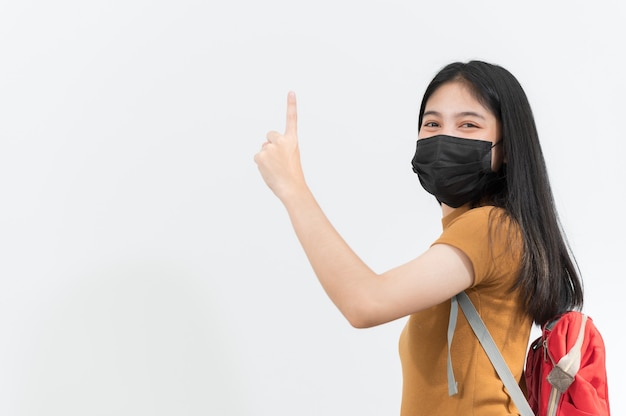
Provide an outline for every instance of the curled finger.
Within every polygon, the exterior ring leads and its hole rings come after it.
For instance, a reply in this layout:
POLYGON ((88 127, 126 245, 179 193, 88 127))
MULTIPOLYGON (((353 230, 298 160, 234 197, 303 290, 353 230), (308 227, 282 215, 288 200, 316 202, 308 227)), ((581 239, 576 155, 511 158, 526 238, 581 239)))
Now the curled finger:
POLYGON ((279 133, 275 131, 269 131, 266 136, 267 142, 271 143, 275 143, 280 136, 281 136, 280 133, 279 133))

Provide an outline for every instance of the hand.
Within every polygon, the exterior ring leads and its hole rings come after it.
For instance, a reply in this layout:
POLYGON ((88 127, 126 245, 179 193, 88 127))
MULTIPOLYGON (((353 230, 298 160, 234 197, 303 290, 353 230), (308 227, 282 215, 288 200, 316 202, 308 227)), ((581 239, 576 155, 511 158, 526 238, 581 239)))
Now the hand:
POLYGON ((286 128, 284 134, 273 131, 268 132, 266 136, 267 141, 262 145, 262 149, 255 155, 254 159, 265 182, 276 195, 282 200, 301 186, 305 185, 304 177, 301 166, 297 134, 297 110, 295 92, 289 92, 287 102, 286 128))

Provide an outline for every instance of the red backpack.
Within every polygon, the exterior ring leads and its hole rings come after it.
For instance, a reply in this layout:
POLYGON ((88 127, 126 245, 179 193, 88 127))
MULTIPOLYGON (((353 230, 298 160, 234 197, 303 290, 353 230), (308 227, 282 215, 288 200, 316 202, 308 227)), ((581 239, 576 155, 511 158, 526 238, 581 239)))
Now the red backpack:
POLYGON ((605 358, 605 349, 603 340, 592 319, 579 312, 571 311, 548 323, 542 329, 542 335, 531 344, 526 361, 525 376, 528 403, 536 415, 554 415, 559 416, 582 415, 610 415, 605 358))
MULTIPOLYGON (((449 335, 456 323, 457 303, 462 310, 516 406, 523 416, 610 416, 604 344, 602 337, 590 318, 580 312, 570 311, 551 321, 542 328, 542 335, 531 344, 526 360, 525 375, 526 393, 525 395, 510 371, 486 327, 466 293, 462 292, 452 299, 449 335)), ((451 366, 449 361, 449 386, 452 395, 455 382, 450 370, 451 366)))

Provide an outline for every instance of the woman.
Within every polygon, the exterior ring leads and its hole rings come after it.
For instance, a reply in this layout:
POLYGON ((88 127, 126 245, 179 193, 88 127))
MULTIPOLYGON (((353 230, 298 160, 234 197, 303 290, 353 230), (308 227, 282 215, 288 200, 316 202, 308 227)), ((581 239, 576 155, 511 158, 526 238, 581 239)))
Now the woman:
POLYGON ((296 233, 317 276, 330 298, 353 326, 364 329, 410 315, 400 338, 400 351, 403 373, 402 415, 503 415, 519 414, 464 317, 460 317, 450 349, 451 360, 458 383, 458 394, 449 395, 447 376, 447 331, 451 297, 465 290, 481 315, 515 377, 520 381, 532 322, 540 325, 561 312, 582 306, 582 284, 560 228, 532 113, 523 89, 514 77, 502 67, 478 61, 449 64, 437 74, 425 92, 420 109, 417 147, 412 163, 423 187, 441 202, 443 233, 426 252, 405 264, 378 275, 362 262, 330 224, 308 188, 301 168, 296 129, 297 118, 295 94, 288 93, 286 133, 270 132, 255 160, 266 183, 286 207, 296 233))

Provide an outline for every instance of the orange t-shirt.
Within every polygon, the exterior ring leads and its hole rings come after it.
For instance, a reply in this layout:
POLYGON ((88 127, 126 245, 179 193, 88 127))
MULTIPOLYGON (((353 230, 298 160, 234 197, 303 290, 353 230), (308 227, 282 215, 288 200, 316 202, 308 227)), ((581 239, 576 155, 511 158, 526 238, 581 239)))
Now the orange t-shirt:
MULTIPOLYGON (((519 414, 487 356, 460 309, 451 349, 451 356, 454 373, 458 386, 458 393, 453 396, 448 396, 447 367, 447 331, 450 307, 450 300, 438 305, 411 315, 400 337, 399 348, 403 373, 402 416, 435 415, 456 415, 498 416, 519 414)), ((486 205, 475 209, 459 208, 442 219, 444 232, 434 244, 448 244, 461 250, 471 261, 474 271, 474 282, 467 292, 490 332, 515 378, 521 380, 532 323, 531 317, 524 312, 518 292, 509 292, 519 274, 523 247, 519 228, 515 223, 500 217, 504 210, 486 205), (494 219, 490 226, 490 215, 494 219)))

